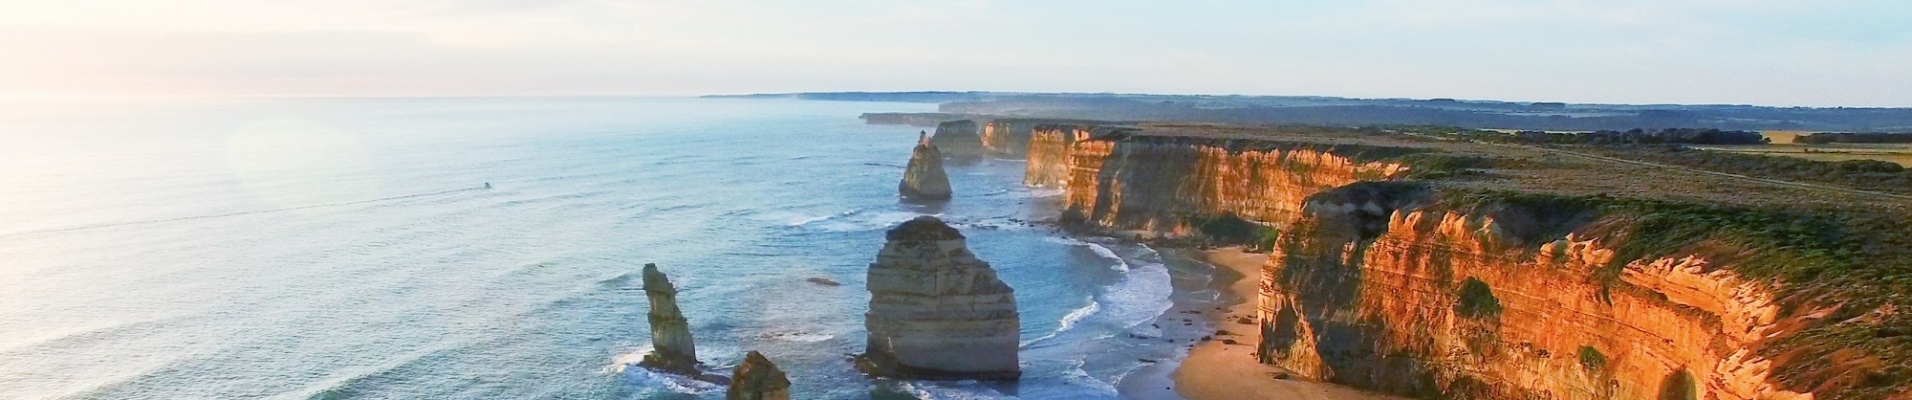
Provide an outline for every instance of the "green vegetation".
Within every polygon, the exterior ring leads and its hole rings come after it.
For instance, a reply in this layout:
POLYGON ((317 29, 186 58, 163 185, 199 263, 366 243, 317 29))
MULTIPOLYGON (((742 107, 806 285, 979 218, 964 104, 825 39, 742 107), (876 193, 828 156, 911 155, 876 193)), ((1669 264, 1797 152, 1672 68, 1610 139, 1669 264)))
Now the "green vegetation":
POLYGON ((1512 135, 1503 135, 1499 137, 1480 137, 1494 141, 1506 141, 1530 143, 1611 145, 1622 144, 1699 144, 1732 145, 1763 144, 1768 142, 1759 132, 1743 131, 1729 131, 1714 129, 1674 128, 1650 131, 1635 129, 1624 131, 1603 130, 1591 132, 1563 132, 1519 131, 1512 135))
POLYGON ((1794 139, 1794 143, 1811 144, 1850 143, 1912 143, 1912 133, 1881 133, 1870 132, 1866 133, 1818 133, 1799 136, 1794 139))
POLYGON ((1455 311, 1463 317, 1476 319, 1497 317, 1502 312, 1502 307, 1490 288, 1486 283, 1470 276, 1462 284, 1459 295, 1459 300, 1455 306, 1455 311))
POLYGON ((1890 162, 1874 160, 1819 161, 1802 158, 1701 150, 1679 147, 1668 148, 1608 149, 1601 152, 1611 156, 1770 179, 1831 184, 1855 189, 1891 193, 1912 194, 1912 170, 1890 162))
MULTIPOLYGON (((1808 349, 1815 355, 1858 348, 1881 363, 1881 369, 1866 374, 1888 377, 1867 380, 1840 393, 1842 398, 1881 398, 1894 393, 1894 385, 1885 383, 1912 364, 1912 323, 1912 313, 1880 314, 1873 312, 1889 305, 1898 309, 1912 308, 1912 229, 1905 228, 1912 217, 1904 211, 1858 207, 1727 206, 1676 201, 1598 196, 1577 196, 1450 190, 1442 192, 1437 207, 1460 211, 1520 207, 1556 211, 1546 213, 1588 215, 1576 222, 1528 232, 1531 238, 1552 240, 1573 232, 1597 240, 1617 253, 1608 265, 1597 266, 1589 278, 1616 294, 1624 266, 1634 261, 1697 254, 1709 257, 1715 268, 1728 269, 1746 278, 1773 283, 1777 299, 1810 299, 1815 306, 1838 306, 1819 321, 1846 321, 1866 315, 1868 323, 1818 323, 1776 342, 1763 353, 1770 357, 1789 350, 1808 349)), ((1776 376, 1808 376, 1827 367, 1808 362, 1785 364, 1775 371, 1776 376)), ((1684 398, 1681 385, 1670 385, 1667 398, 1684 398)), ((1806 312, 1796 303, 1788 303, 1784 313, 1806 312)), ((1468 292, 1487 293, 1484 283, 1476 290, 1463 289, 1463 304, 1468 292)))
POLYGON ((1272 228, 1266 228, 1263 232, 1261 236, 1254 245, 1254 249, 1262 251, 1269 251, 1275 249, 1279 242, 1281 230, 1272 228))
POLYGON ((1245 220, 1233 214, 1225 214, 1217 217, 1203 218, 1197 218, 1189 222, 1206 238, 1218 244, 1257 244, 1263 242, 1271 229, 1250 221, 1245 220))
POLYGON ((1599 351, 1593 347, 1584 345, 1579 348, 1578 354, 1580 363, 1585 370, 1589 372, 1595 372, 1603 370, 1607 363, 1606 357, 1599 351))
POLYGON ((1697 382, 1688 371, 1681 370, 1664 379, 1657 400, 1698 400, 1697 382))

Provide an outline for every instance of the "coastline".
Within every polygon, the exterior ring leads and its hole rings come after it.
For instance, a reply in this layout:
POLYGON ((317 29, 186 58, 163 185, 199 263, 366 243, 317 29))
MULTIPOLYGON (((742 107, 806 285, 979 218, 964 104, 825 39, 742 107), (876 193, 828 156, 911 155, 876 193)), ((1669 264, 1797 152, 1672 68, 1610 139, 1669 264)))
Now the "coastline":
POLYGON ((1254 357, 1254 344, 1259 342, 1259 328, 1253 324, 1241 324, 1237 319, 1243 316, 1254 319, 1256 304, 1252 300, 1258 298, 1260 272, 1267 254, 1246 252, 1241 246, 1199 251, 1201 258, 1216 268, 1212 285, 1222 292, 1218 302, 1224 311, 1205 313, 1206 319, 1216 329, 1229 331, 1230 335, 1216 335, 1212 341, 1198 342, 1174 367, 1169 376, 1177 396, 1191 400, 1240 400, 1263 399, 1305 400, 1394 400, 1399 398, 1326 383, 1303 380, 1277 367, 1261 364, 1254 357), (1227 344, 1225 340, 1233 340, 1237 344, 1227 344), (1289 376, 1284 379, 1276 379, 1282 375, 1289 376))

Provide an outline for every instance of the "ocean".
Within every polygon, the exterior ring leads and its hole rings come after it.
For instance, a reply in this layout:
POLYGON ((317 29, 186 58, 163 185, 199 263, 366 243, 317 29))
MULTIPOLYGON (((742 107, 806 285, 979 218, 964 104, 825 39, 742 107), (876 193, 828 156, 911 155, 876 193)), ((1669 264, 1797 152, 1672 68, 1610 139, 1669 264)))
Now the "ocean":
POLYGON ((858 113, 932 111, 930 104, 679 98, 113 98, 5 100, 0 106, 0 399, 722 399, 724 387, 628 367, 650 348, 639 268, 656 262, 680 287, 679 299, 708 370, 727 374, 748 350, 760 350, 789 374, 796 399, 1138 398, 1115 388, 1145 366, 1178 358, 1187 344, 1161 338, 1172 293, 1212 302, 1208 266, 1179 253, 1102 238, 1072 236, 1030 221, 1054 218, 1061 193, 1023 187, 1021 159, 948 167, 957 198, 940 208, 899 203, 895 190, 919 128, 862 124, 858 113), (913 382, 866 378, 847 361, 864 346, 865 270, 883 243, 883 230, 917 215, 938 215, 967 234, 972 250, 1016 290, 1022 323, 1024 377, 1012 390, 971 382, 913 382), (842 286, 805 282, 820 276, 842 286))

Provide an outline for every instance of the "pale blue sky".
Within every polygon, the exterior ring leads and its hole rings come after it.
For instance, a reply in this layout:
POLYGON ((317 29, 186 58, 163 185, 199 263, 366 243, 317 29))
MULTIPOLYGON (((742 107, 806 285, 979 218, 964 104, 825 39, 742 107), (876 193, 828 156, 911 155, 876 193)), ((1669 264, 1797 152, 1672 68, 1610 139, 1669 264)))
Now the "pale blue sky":
POLYGON ((0 0, 0 94, 377 95, 685 94, 857 90, 956 90, 1307 95, 1649 103, 1733 103, 1828 106, 1912 106, 1912 1, 1690 0, 1060 1, 919 1, 379 0, 0 0))

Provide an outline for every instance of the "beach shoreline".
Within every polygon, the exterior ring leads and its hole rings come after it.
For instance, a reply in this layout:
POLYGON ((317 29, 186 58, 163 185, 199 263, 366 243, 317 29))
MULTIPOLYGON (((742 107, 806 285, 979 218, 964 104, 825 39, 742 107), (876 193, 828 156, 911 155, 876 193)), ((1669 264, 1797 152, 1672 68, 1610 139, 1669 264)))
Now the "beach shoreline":
POLYGON ((1158 364, 1152 367, 1170 367, 1167 375, 1176 397, 1192 400, 1248 400, 1271 399, 1298 400, 1393 400, 1398 398, 1326 383, 1308 381, 1280 368, 1259 363, 1254 354, 1255 344, 1259 342, 1259 326, 1254 322, 1262 266, 1266 261, 1266 254, 1246 252, 1241 246, 1199 251, 1200 258, 1216 268, 1212 285, 1220 291, 1220 311, 1203 313, 1208 323, 1217 330, 1213 340, 1197 342, 1179 362, 1158 364), (1239 322, 1244 316, 1251 322, 1246 325, 1239 322))

